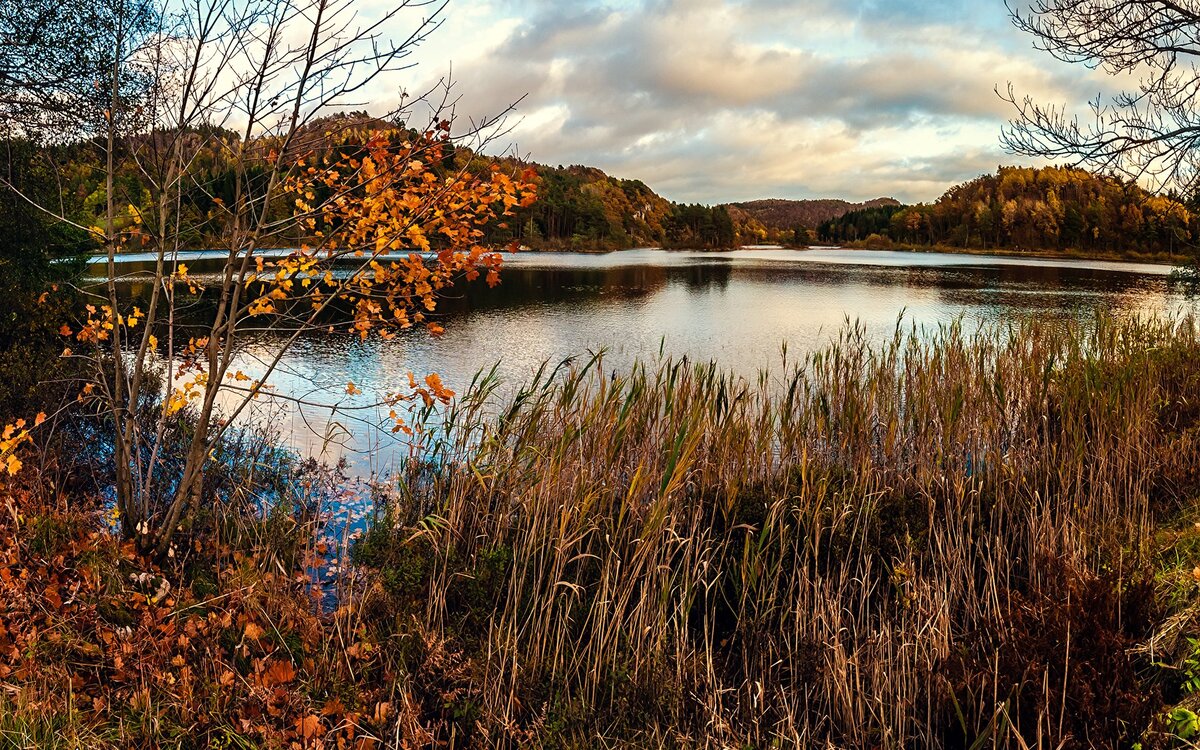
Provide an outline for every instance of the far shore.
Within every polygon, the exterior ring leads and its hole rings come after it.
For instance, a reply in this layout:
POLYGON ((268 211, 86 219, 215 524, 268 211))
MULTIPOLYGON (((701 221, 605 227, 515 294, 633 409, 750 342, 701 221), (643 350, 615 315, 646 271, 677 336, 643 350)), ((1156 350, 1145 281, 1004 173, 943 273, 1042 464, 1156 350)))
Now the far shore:
MULTIPOLYGON (((1123 253, 1071 249, 1058 251, 1038 250, 1023 250, 1012 248, 997 248, 961 247, 946 245, 920 245, 900 244, 867 246, 862 243, 848 243, 850 244, 813 246, 829 249, 892 251, 922 253, 952 253, 973 255, 1033 258, 1052 260, 1082 260, 1136 263, 1147 263, 1178 266, 1187 264, 1191 259, 1188 255, 1167 253, 1139 253, 1135 252, 1123 253)), ((795 250, 806 250, 809 246, 781 245, 795 250)))
POLYGON ((666 247, 650 245, 622 248, 579 247, 575 248, 555 247, 532 248, 523 246, 520 252, 603 254, 635 249, 689 250, 696 251, 722 252, 759 247, 774 247, 799 251, 815 249, 858 251, 862 250, 924 253, 963 254, 985 256, 1018 257, 1051 260, 1081 260, 1169 265, 1178 266, 1187 264, 1191 259, 1188 255, 1174 253, 1123 253, 1069 249, 1060 251, 1036 250, 1023 250, 1012 248, 999 248, 961 247, 946 245, 922 245, 900 244, 867 246, 863 243, 797 245, 764 242, 724 248, 704 248, 666 247))

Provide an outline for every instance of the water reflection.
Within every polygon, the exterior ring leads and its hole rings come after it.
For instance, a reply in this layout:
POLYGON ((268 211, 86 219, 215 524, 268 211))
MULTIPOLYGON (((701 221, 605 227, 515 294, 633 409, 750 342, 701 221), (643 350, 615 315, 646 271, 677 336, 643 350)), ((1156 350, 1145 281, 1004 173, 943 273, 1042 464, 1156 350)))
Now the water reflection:
MULTIPOLYGON (((1168 287, 1164 266, 888 252, 756 248, 724 253, 676 252, 642 250, 604 255, 566 254, 520 254, 509 261, 500 286, 491 290, 481 282, 460 289, 443 301, 440 311, 447 333, 438 341, 416 330, 388 342, 324 335, 306 338, 289 353, 273 381, 279 392, 349 405, 364 402, 344 394, 350 380, 369 394, 385 392, 407 382, 407 373, 438 372, 449 387, 461 391, 476 371, 499 361, 501 374, 511 383, 528 377, 543 362, 608 349, 607 369, 624 369, 636 358, 652 358, 661 350, 703 361, 712 359, 745 375, 779 363, 783 342, 795 353, 824 346, 848 318, 858 320, 872 339, 889 337, 901 315, 906 324, 930 327, 962 319, 967 327, 1032 315, 1051 320, 1088 319, 1098 308, 1126 315, 1180 314, 1194 310, 1194 304, 1168 287)), ((280 423, 285 436, 304 452, 338 455, 340 442, 353 452, 358 472, 383 471, 405 449, 345 414, 331 419, 328 410, 292 408, 280 423), (339 433, 333 444, 324 438, 339 433)), ((277 343, 265 333, 246 350, 237 366, 253 375, 277 343)), ((188 264, 203 274, 203 257, 188 264)))

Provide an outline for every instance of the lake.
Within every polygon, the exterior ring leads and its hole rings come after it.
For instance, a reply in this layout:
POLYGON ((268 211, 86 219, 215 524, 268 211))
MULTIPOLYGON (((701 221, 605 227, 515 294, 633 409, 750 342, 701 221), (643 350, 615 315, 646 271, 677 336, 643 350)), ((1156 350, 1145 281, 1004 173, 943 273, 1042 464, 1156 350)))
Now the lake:
MULTIPOLYGON (((639 358, 653 358, 662 352, 709 361, 752 377, 762 367, 778 367, 785 341, 791 360, 828 343, 849 319, 859 322, 872 339, 889 338, 897 324, 931 327, 960 320, 969 327, 1031 315, 1055 320, 1088 319, 1099 309, 1126 315, 1182 315, 1196 310, 1196 303, 1168 284, 1169 266, 1107 262, 820 248, 805 250, 755 247, 725 252, 642 249, 603 254, 519 253, 508 257, 500 286, 491 290, 481 283, 457 289, 441 306, 446 333, 437 340, 417 329, 390 341, 321 335, 305 339, 289 353, 272 382, 282 393, 351 405, 407 383, 407 373, 438 373, 449 388, 462 390, 478 370, 496 364, 510 387, 529 377, 543 363, 606 349, 605 368, 620 371, 639 358), (365 392, 353 398, 344 392, 350 380, 365 392)), ((278 426, 284 439, 301 451, 332 458, 346 452, 357 475, 386 472, 405 447, 344 415, 331 420, 328 409, 258 404, 258 413, 278 426)), ((239 366, 252 375, 275 342, 266 334, 246 351, 239 366)), ((210 255, 195 254, 188 263, 199 272, 210 255)))

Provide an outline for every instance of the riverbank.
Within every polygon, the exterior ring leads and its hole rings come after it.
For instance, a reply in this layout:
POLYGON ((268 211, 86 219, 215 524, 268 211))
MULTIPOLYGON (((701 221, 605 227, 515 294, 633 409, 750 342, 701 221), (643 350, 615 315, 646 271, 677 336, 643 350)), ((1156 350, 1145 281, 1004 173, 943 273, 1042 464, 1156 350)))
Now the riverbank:
MULTIPOLYGON (((378 487, 376 521, 341 561, 336 609, 316 607, 308 568, 320 549, 308 494, 290 498, 263 515, 245 515, 247 506, 214 506, 181 536, 182 555, 155 566, 104 531, 99 509, 43 471, 4 485, 0 535, 0 733, 20 746, 159 747, 185 740, 198 746, 402 747, 419 745, 585 747, 832 745, 954 747, 1046 739, 1053 747, 1160 746, 1197 729, 1196 639, 1200 637, 1200 450, 1200 412, 1192 404, 1200 382, 1200 332, 1191 324, 1101 321, 1093 328, 1028 321, 969 335, 954 327, 871 346, 855 328, 775 377, 745 380, 708 365, 664 358, 614 373, 600 360, 530 382, 500 404, 491 403, 495 383, 486 378, 421 432, 429 441, 396 481, 378 487)), ((338 491, 336 475, 291 484, 303 492, 338 491)))

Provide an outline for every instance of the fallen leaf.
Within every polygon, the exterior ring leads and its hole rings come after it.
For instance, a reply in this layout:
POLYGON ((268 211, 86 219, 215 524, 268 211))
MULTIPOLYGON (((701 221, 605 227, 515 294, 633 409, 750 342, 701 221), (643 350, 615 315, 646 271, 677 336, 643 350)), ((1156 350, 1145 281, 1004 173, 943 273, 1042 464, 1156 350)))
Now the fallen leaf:
POLYGON ((274 685, 282 685, 291 682, 295 676, 295 672, 291 662, 284 660, 275 661, 267 668, 263 677, 264 683, 269 686, 274 685))
POLYGON ((296 732, 306 740, 312 739, 317 733, 321 726, 321 721, 319 717, 313 713, 308 716, 298 719, 296 723, 296 732))

